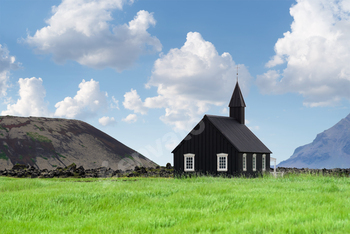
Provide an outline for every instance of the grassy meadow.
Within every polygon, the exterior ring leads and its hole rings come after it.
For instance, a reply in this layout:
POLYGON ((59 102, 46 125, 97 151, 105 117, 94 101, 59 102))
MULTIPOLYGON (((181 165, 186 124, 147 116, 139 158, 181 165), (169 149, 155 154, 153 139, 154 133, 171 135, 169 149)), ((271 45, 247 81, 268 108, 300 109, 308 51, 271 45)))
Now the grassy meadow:
POLYGON ((24 179, 0 177, 0 233, 162 233, 350 233, 350 178, 340 177, 330 177, 307 175, 292 175, 282 178, 268 177, 251 179, 237 178, 221 178, 205 177, 181 179, 157 178, 120 178, 98 179, 24 179))

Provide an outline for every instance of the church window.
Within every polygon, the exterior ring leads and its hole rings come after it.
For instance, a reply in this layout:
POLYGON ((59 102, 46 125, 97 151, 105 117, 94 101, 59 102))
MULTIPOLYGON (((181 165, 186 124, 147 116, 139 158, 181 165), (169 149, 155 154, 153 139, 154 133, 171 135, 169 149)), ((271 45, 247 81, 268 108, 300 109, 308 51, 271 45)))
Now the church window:
POLYGON ((252 165, 253 172, 254 171, 256 171, 256 154, 253 154, 252 165))
POLYGON ((243 171, 247 171, 247 155, 245 152, 243 155, 243 171))
POLYGON ((262 156, 262 171, 266 171, 266 156, 264 153, 262 156))
POLYGON ((187 171, 194 171, 194 162, 195 162, 194 160, 195 154, 184 154, 184 170, 187 171))
POLYGON ((217 155, 217 171, 227 171, 228 169, 228 164, 227 166, 228 162, 227 159, 228 154, 222 153, 218 154, 217 155))

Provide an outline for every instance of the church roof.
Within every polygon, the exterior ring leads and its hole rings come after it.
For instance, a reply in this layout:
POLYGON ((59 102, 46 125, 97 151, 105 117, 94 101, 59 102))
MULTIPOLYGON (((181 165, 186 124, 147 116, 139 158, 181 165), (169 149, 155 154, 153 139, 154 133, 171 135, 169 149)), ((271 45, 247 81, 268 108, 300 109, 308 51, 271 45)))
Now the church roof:
POLYGON ((251 131, 245 124, 241 124, 237 122, 234 118, 228 117, 217 116, 209 115, 205 115, 208 119, 227 139, 239 152, 256 153, 272 153, 251 131))
POLYGON ((229 104, 229 107, 246 107, 243 97, 243 96, 240 89, 238 82, 239 81, 237 81, 233 94, 231 98, 231 100, 229 104))

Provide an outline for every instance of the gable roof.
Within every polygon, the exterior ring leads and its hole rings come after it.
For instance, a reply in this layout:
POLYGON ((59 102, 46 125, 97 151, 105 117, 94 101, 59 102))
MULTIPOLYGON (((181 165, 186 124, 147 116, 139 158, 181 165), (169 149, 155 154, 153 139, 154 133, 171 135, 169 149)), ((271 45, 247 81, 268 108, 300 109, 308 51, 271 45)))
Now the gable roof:
POLYGON ((243 97, 243 96, 240 89, 238 82, 238 80, 235 87, 235 88, 230 101, 229 106, 230 107, 246 107, 243 97))
POLYGON ((204 118, 207 118, 227 139, 239 152, 260 153, 272 153, 251 131, 245 124, 241 124, 237 122, 234 118, 228 117, 208 115, 205 115, 204 118))

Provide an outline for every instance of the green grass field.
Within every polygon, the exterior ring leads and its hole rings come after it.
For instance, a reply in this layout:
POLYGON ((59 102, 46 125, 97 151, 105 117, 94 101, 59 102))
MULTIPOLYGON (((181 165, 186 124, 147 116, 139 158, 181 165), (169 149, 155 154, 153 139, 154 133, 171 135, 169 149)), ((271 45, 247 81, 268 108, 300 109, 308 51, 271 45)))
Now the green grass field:
POLYGON ((0 177, 0 233, 162 233, 350 233, 350 178, 303 175, 293 175, 282 178, 267 177, 253 179, 235 178, 231 179, 207 177, 184 179, 147 178, 77 179, 21 179, 0 177))

